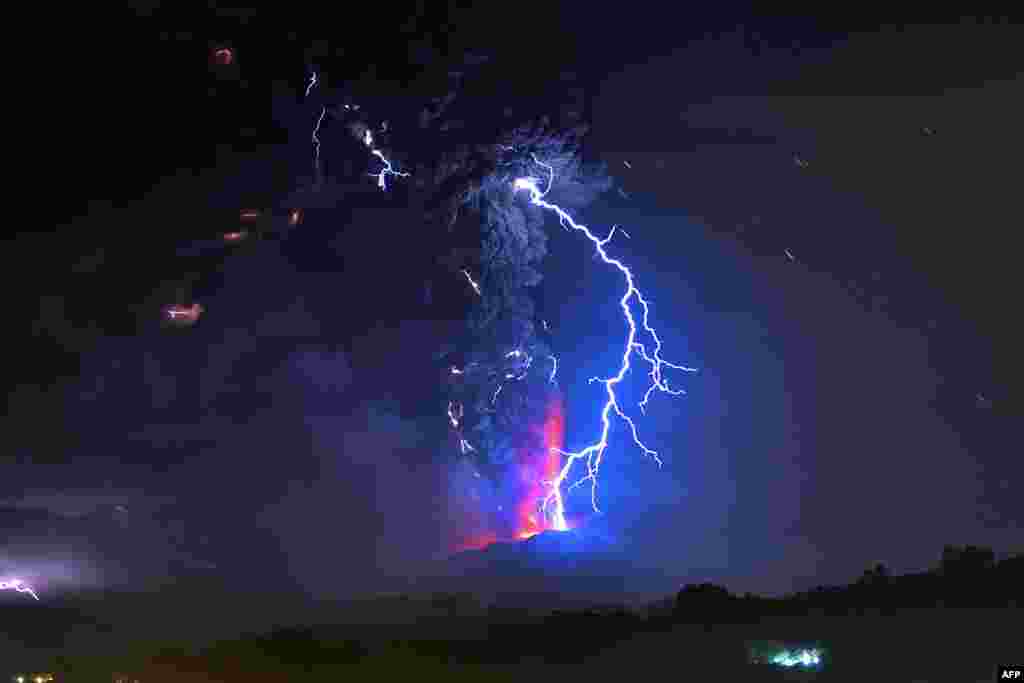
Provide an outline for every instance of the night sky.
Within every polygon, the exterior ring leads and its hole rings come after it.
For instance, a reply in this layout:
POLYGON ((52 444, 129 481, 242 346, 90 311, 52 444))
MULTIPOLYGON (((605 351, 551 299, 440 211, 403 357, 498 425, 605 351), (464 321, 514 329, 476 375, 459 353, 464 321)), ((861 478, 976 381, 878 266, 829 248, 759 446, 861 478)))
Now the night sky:
MULTIPOLYGON (((335 31, 258 15, 173 16, 160 10, 110 20, 110 35, 55 39, 48 66, 20 100, 39 150, 25 172, 37 189, 7 244, 10 389, 0 468, 0 575, 31 576, 44 602, 96 589, 150 592, 194 585, 197 602, 229 589, 273 605, 348 598, 407 588, 475 532, 466 472, 454 457, 432 355, 460 325, 468 295, 460 282, 434 282, 427 302, 431 242, 400 184, 382 194, 338 134, 324 136, 323 159, 339 181, 317 193, 295 190, 310 173, 310 134, 318 109, 300 98, 311 63, 328 64, 329 89, 359 93, 359 81, 386 81, 396 102, 416 91, 400 79, 431 79, 460 59, 467 63, 462 116, 480 118, 564 106, 552 93, 579 87, 579 108, 592 125, 584 153, 606 165, 616 184, 577 217, 599 231, 618 223, 631 235, 610 247, 635 270, 670 359, 701 370, 672 380, 686 396, 656 396, 638 426, 666 461, 660 470, 617 428, 600 477, 601 527, 624 564, 655 577, 644 592, 667 595, 684 578, 714 580, 736 591, 776 593, 851 580, 875 561, 901 573, 933 566, 946 542, 1021 549, 1019 417, 1016 244, 1024 93, 1023 31, 1007 23, 971 21, 949 26, 851 27, 740 15, 660 19, 655 11, 597 16, 568 4, 542 29, 530 10, 512 10, 501 23, 472 12, 356 17, 335 31), (216 241, 248 206, 281 216, 292 206, 305 207, 302 223, 233 250, 216 241), (161 328, 159 308, 184 291, 206 310, 191 329, 161 328), (208 64, 218 40, 235 48, 237 74, 228 77, 208 64), (383 58, 366 43, 366 25, 380 32, 383 58)), ((566 401, 566 447, 579 448, 596 434, 602 388, 586 381, 614 366, 621 337, 620 282, 552 218, 537 307, 551 324, 566 401)))

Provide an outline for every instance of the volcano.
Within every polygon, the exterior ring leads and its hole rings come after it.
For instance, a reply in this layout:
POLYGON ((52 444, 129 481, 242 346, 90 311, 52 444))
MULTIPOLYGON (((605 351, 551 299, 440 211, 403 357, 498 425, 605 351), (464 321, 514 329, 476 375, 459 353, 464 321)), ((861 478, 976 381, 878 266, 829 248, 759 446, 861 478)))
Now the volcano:
POLYGON ((676 583, 662 572, 640 568, 630 559, 626 547, 603 523, 602 518, 594 518, 584 525, 565 531, 546 530, 522 540, 493 543, 483 548, 459 552, 439 563, 431 590, 473 593, 490 605, 542 610, 588 606, 596 604, 628 604, 639 603, 672 590, 676 583))

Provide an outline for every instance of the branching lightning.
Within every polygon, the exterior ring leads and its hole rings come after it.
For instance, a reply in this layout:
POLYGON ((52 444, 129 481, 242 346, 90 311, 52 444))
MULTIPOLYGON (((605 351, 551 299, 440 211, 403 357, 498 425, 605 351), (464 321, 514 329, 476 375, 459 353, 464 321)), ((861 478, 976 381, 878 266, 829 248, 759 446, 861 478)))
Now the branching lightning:
MULTIPOLYGON (((449 401, 447 411, 449 421, 459 438, 459 447, 462 455, 466 455, 470 453, 476 452, 476 450, 464 436, 461 430, 461 423, 464 413, 462 405, 457 402, 449 401)), ((453 367, 453 375, 458 368, 453 367)))
POLYGON ((385 177, 391 175, 402 177, 409 177, 410 173, 393 170, 391 162, 384 156, 382 151, 375 147, 373 135, 371 130, 367 128, 364 134, 363 141, 366 146, 371 150, 371 153, 383 162, 385 166, 379 173, 370 175, 376 177, 378 186, 383 192, 387 189, 385 177))
MULTIPOLYGON (((625 279, 625 290, 619 302, 628 328, 620 367, 615 375, 605 378, 591 378, 590 382, 602 382, 608 397, 601 411, 602 430, 598 440, 580 451, 572 452, 553 447, 550 452, 563 458, 558 475, 545 474, 551 480, 543 482, 549 489, 541 505, 540 513, 545 516, 550 527, 559 530, 567 530, 562 487, 581 461, 586 470, 568 487, 568 491, 589 481, 591 485, 591 506, 600 513, 597 503, 597 475, 608 444, 612 411, 628 425, 636 446, 660 466, 662 462, 657 453, 642 443, 634 420, 621 406, 615 388, 631 369, 631 357, 636 354, 649 365, 650 385, 637 405, 643 414, 654 391, 676 395, 684 394, 684 390, 671 387, 663 375, 666 368, 694 373, 696 369, 669 362, 661 357, 662 342, 649 322, 649 303, 635 285, 633 272, 621 261, 609 256, 606 249, 619 227, 614 225, 606 237, 600 238, 583 225, 576 223, 567 211, 545 199, 554 181, 554 168, 533 155, 533 161, 548 172, 548 184, 544 190, 539 189, 540 180, 531 176, 514 179, 512 191, 527 190, 532 204, 555 213, 564 229, 582 232, 594 245, 595 253, 605 264, 616 267, 625 279), (642 308, 642 315, 634 314, 637 304, 642 308)), ((382 170, 368 175, 376 178, 378 188, 387 191, 387 176, 410 177, 410 173, 397 170, 379 146, 370 127, 359 123, 353 129, 359 140, 383 165, 382 170)), ((491 405, 496 404, 506 382, 522 380, 527 376, 534 357, 517 347, 504 356, 509 362, 498 376, 498 382, 491 396, 491 405)), ((477 451, 463 435, 464 408, 459 402, 449 402, 447 413, 450 425, 458 437, 460 450, 463 455, 477 451)), ((320 130, 328 109, 323 106, 312 132, 315 177, 320 178, 320 130)), ((459 270, 476 295, 482 297, 482 285, 467 268, 459 270)), ((553 384, 558 371, 558 358, 548 355, 552 365, 546 380, 553 384)), ((318 75, 314 70, 304 91, 307 98, 319 82, 318 75)), ((451 375, 462 375, 470 370, 451 366, 451 375)), ((344 110, 358 111, 357 105, 345 104, 344 110)), ((542 321, 545 331, 550 330, 547 321, 542 321)), ((513 147, 502 145, 503 150, 512 151, 513 147)), ((386 122, 380 130, 387 131, 386 122)))
MULTIPOLYGON (((376 147, 372 131, 367 127, 362 137, 362 142, 370 151, 372 155, 376 157, 385 165, 380 172, 369 174, 377 179, 377 185, 383 191, 387 191, 386 176, 391 175, 401 177, 410 177, 410 173, 398 171, 394 169, 391 162, 380 149, 376 147)), ((312 140, 314 147, 314 170, 318 179, 320 171, 320 144, 319 134, 320 128, 328 109, 324 105, 312 132, 312 140)), ((306 88, 304 97, 308 98, 313 88, 318 85, 319 81, 317 72, 313 70, 306 88)), ((360 106, 352 104, 345 104, 343 108, 347 111, 358 111, 360 106)), ((383 132, 387 130, 387 122, 385 121, 382 127, 383 132)))
POLYGON ((20 579, 15 578, 7 581, 0 581, 0 591, 7 590, 12 590, 21 593, 26 593, 38 601, 39 597, 30 586, 20 579))
POLYGON ((613 410, 630 428, 634 443, 660 466, 662 462, 657 453, 649 448, 640 440, 635 422, 622 408, 615 393, 615 386, 622 381, 631 367, 630 359, 634 352, 650 365, 651 385, 639 403, 642 412, 654 390, 673 395, 684 394, 684 390, 670 388, 662 374, 665 367, 695 373, 696 369, 672 363, 660 357, 662 342, 649 323, 649 303, 635 286, 634 275, 626 265, 608 255, 605 248, 614 235, 617 226, 613 226, 607 237, 602 239, 593 234, 587 227, 574 221, 567 211, 543 199, 551 189, 554 178, 554 169, 533 156, 534 162, 546 169, 549 175, 547 189, 540 191, 537 178, 528 177, 516 179, 513 184, 514 191, 525 190, 529 192, 531 203, 557 214, 561 227, 582 232, 593 244, 602 261, 617 268, 625 278, 626 289, 620 302, 629 331, 625 342, 621 365, 617 374, 609 378, 591 378, 590 382, 602 382, 606 387, 607 399, 601 412, 602 430, 599 440, 579 451, 572 452, 553 449, 566 459, 557 477, 546 484, 551 488, 542 505, 543 514, 549 515, 554 529, 566 530, 562 485, 578 461, 584 461, 587 473, 569 486, 571 490, 587 481, 591 481, 591 503, 594 510, 600 512, 596 501, 597 476, 603 456, 608 446, 608 436, 610 429, 610 414, 613 410), (653 350, 649 352, 647 346, 637 340, 637 325, 631 305, 632 299, 641 305, 643 311, 641 325, 654 343, 653 350))
POLYGON ((447 412, 450 423, 454 429, 458 430, 463 414, 463 409, 461 404, 449 401, 447 412))
POLYGON ((498 397, 502 391, 506 381, 521 381, 526 377, 534 358, 520 348, 515 348, 504 355, 505 360, 514 360, 511 369, 506 369, 502 376, 505 381, 499 383, 492 395, 491 402, 492 406, 496 404, 498 397), (518 375, 515 370, 519 371, 518 375))

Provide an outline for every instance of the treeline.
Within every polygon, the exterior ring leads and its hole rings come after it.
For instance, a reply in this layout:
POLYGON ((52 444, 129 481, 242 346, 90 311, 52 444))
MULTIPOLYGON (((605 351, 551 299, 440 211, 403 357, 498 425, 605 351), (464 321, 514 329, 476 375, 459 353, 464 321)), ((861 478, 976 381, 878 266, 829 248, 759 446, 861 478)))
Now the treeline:
POLYGON ((869 567, 853 583, 842 586, 824 586, 778 598, 767 598, 748 594, 736 596, 723 587, 708 583, 686 585, 677 594, 671 610, 671 621, 709 624, 750 620, 770 616, 859 616, 885 614, 896 610, 914 608, 1012 608, 1024 606, 1024 555, 1015 555, 997 562, 992 549, 973 546, 948 546, 943 549, 939 564, 929 571, 894 576, 883 563, 869 567))
MULTIPOLYGON (((640 611, 614 605, 539 613, 523 607, 483 605, 468 593, 438 594, 423 602, 404 595, 389 602, 407 603, 419 615, 404 626, 379 624, 279 630, 260 637, 247 637, 197 650, 171 649, 120 659, 121 671, 134 671, 140 680, 281 680, 275 676, 348 671, 354 667, 388 677, 433 672, 474 676, 561 664, 576 665, 648 633, 670 631, 681 625, 702 626, 710 635, 718 625, 758 623, 761 619, 779 616, 870 616, 907 608, 1004 608, 1024 605, 1024 554, 997 561, 989 548, 946 546, 937 567, 926 572, 893 576, 883 564, 870 567, 849 585, 821 587, 779 598, 732 594, 724 587, 708 583, 686 585, 673 597, 640 611)), ((65 658, 55 666, 82 681, 90 665, 65 658)), ((701 648, 715 647, 717 635, 701 641, 701 648)), ((93 660, 94 673, 110 665, 93 660)), ((729 650, 734 659, 741 655, 729 650)))

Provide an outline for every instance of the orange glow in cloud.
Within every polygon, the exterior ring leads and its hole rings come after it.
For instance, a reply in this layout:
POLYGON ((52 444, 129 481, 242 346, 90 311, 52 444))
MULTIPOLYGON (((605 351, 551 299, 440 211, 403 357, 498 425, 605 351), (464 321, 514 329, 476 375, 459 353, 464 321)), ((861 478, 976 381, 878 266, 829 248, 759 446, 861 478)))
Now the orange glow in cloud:
POLYGON ((216 64, 223 66, 227 66, 232 64, 234 60, 234 55, 233 50, 227 47, 221 47, 213 50, 213 58, 216 64))
MULTIPOLYGON (((562 464, 560 454, 552 452, 552 448, 562 449, 564 444, 564 421, 563 403, 560 396, 554 396, 548 404, 543 424, 536 427, 542 434, 542 448, 524 448, 520 451, 518 463, 512 467, 509 476, 515 476, 512 472, 518 473, 523 478, 514 508, 514 525, 510 537, 506 531, 501 534, 492 529, 481 530, 455 547, 455 552, 483 549, 492 544, 526 539, 553 528, 551 521, 545 518, 540 506, 548 490, 543 482, 556 480, 562 464)), ((484 520, 478 518, 479 523, 489 526, 484 520)))

